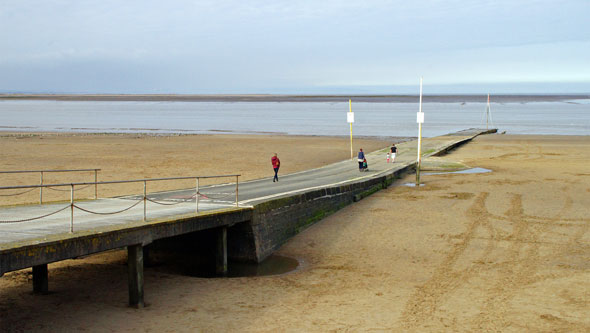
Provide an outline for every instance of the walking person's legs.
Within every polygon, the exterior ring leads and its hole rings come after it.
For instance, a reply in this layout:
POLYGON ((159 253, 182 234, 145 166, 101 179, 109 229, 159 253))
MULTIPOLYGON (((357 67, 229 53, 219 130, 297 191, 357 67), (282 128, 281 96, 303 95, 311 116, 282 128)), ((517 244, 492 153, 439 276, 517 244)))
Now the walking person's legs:
POLYGON ((278 174, 279 168, 274 168, 275 176, 274 174, 273 182, 278 181, 278 174))

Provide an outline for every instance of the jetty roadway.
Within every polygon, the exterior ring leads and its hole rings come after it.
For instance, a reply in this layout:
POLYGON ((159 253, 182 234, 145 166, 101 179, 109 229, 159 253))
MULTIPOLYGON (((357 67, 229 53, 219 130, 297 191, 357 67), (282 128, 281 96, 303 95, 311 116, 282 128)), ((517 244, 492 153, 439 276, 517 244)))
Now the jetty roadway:
MULTIPOLYGON (((33 266, 33 290, 37 293, 48 293, 47 264, 53 262, 127 246, 129 273, 129 301, 131 306, 143 306, 143 247, 153 241, 208 229, 218 229, 216 259, 218 273, 223 274, 227 269, 227 236, 227 228, 252 219, 252 210, 262 203, 312 192, 321 189, 364 183, 385 175, 392 175, 415 168, 417 153, 416 140, 397 144, 398 152, 395 163, 387 163, 386 156, 389 147, 365 154, 368 162, 368 171, 359 172, 356 151, 354 158, 307 171, 284 175, 279 172, 279 182, 272 182, 273 171, 269 160, 269 178, 240 182, 236 196, 236 182, 232 183, 200 187, 198 213, 195 188, 147 194, 151 201, 146 202, 147 221, 144 221, 143 195, 82 201, 74 203, 85 210, 74 209, 73 228, 71 233, 71 203, 58 203, 0 208, 0 276, 8 272, 33 266), (55 212, 64 209, 50 216, 30 221, 23 221, 55 212), (111 215, 104 214, 131 208, 123 212, 111 215)), ((422 156, 426 157, 443 153, 481 134, 492 133, 497 130, 471 129, 422 140, 422 156)), ((271 251, 283 244, 285 238, 266 247, 271 251)), ((266 255, 257 255, 257 260, 263 259, 266 255)))

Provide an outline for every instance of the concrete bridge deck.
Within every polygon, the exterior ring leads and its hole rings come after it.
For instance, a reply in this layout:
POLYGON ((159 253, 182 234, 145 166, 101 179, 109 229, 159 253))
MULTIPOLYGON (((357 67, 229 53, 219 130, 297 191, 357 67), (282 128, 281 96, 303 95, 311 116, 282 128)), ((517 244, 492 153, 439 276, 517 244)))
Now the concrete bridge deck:
MULTIPOLYGON (((369 172, 359 172, 356 159, 339 162, 317 169, 281 176, 278 183, 272 183, 272 177, 239 183, 239 207, 235 207, 235 184, 218 185, 201 188, 200 192, 206 195, 199 200, 199 213, 196 214, 195 189, 190 189, 148 194, 155 201, 172 205, 159 205, 148 201, 147 210, 147 221, 143 222, 143 203, 139 204, 123 213, 103 216, 76 211, 74 218, 74 232, 70 233, 70 214, 69 203, 0 208, 0 276, 7 272, 33 266, 34 291, 47 292, 47 263, 128 246, 130 269, 130 305, 141 305, 143 301, 142 273, 143 265, 142 247, 158 239, 167 238, 208 229, 218 229, 218 272, 223 273, 227 266, 227 247, 234 248, 238 258, 253 258, 258 261, 263 259, 286 239, 270 243, 257 233, 263 224, 251 223, 258 216, 267 216, 266 212, 255 212, 258 206, 279 199, 314 193, 312 199, 322 197, 339 197, 338 207, 351 202, 350 195, 360 193, 378 185, 382 188, 395 176, 414 167, 416 158, 416 141, 399 144, 396 162, 387 164, 385 159, 386 149, 366 154, 369 167, 369 172), (233 234, 244 234, 245 239, 253 239, 253 245, 227 244, 228 228, 247 223, 254 224, 248 228, 234 228, 233 234), (13 223, 1 223, 7 220, 19 220, 50 213, 65 207, 64 211, 36 221, 13 223), (252 251, 257 253, 244 255, 243 251, 252 251)), ((439 154, 490 130, 472 129, 424 140, 422 151, 424 156, 439 154)), ((76 204, 86 209, 98 212, 112 212, 127 208, 141 200, 143 195, 85 201, 76 204)), ((276 230, 276 224, 265 225, 262 234, 280 233, 291 237, 310 221, 300 222, 289 226, 288 230, 276 230)), ((280 207, 294 204, 278 202, 273 209, 280 212, 280 207)), ((314 213, 313 222, 325 215, 314 213)), ((330 211, 334 210, 335 202, 330 202, 330 211)), ((305 203, 305 211, 310 209, 309 203, 305 203)), ((281 214, 273 211, 274 218, 281 214)), ((319 207, 321 200, 316 200, 319 207)))

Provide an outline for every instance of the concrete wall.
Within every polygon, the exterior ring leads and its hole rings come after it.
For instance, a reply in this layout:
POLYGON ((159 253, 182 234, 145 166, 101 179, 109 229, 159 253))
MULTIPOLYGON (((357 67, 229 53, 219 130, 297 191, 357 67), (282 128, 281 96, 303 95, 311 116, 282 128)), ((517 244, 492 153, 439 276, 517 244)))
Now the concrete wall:
MULTIPOLYGON (((361 182, 322 189, 275 199, 254 205, 252 220, 234 225, 228 231, 228 257, 233 260, 253 262, 261 262, 284 244, 291 238, 323 218, 350 204, 389 186, 394 180, 409 172, 415 172, 416 163, 411 163, 388 174, 361 182)), ((443 155, 468 142, 478 135, 497 132, 495 128, 488 131, 478 131, 470 136, 441 148, 423 157, 443 155)))

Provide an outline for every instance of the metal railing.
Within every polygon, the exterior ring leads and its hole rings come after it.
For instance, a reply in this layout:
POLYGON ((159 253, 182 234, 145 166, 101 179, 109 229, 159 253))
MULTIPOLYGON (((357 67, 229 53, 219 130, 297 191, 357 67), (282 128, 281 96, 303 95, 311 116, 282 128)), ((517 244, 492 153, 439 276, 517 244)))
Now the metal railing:
POLYGON ((233 175, 203 176, 181 177, 158 178, 127 180, 113 181, 91 182, 66 183, 56 184, 25 185, 19 186, 10 186, 0 187, 0 190, 6 190, 53 187, 70 187, 70 204, 56 211, 37 217, 25 219, 9 221, 4 221, 0 220, 0 224, 5 223, 14 223, 25 222, 39 219, 53 215, 70 208, 71 212, 70 217, 70 232, 74 231, 74 207, 88 213, 100 215, 111 215, 124 212, 136 206, 143 201, 143 222, 147 221, 147 201, 161 205, 173 205, 188 201, 182 201, 174 204, 159 202, 153 199, 148 198, 147 193, 147 183, 157 181, 182 180, 196 179, 195 194, 188 199, 195 198, 195 211, 199 213, 199 205, 201 193, 200 190, 200 179, 222 178, 235 177, 235 206, 239 207, 238 195, 239 193, 239 175, 233 175), (111 212, 95 212, 81 207, 75 204, 74 195, 76 186, 100 185, 115 184, 122 184, 124 183, 143 183, 143 197, 132 205, 122 210, 111 212))
MULTIPOLYGON (((40 175, 39 199, 39 203, 42 204, 43 202, 43 188, 47 186, 43 186, 44 178, 44 173, 56 173, 79 172, 86 172, 93 171, 94 173, 95 194, 94 198, 97 199, 98 197, 97 192, 98 194, 98 172, 102 169, 96 168, 92 169, 74 169, 52 170, 26 170, 4 171, 0 171, 0 174, 9 174, 32 173, 39 173, 40 175)), ((27 192, 25 192, 18 194, 23 194, 27 192)))

